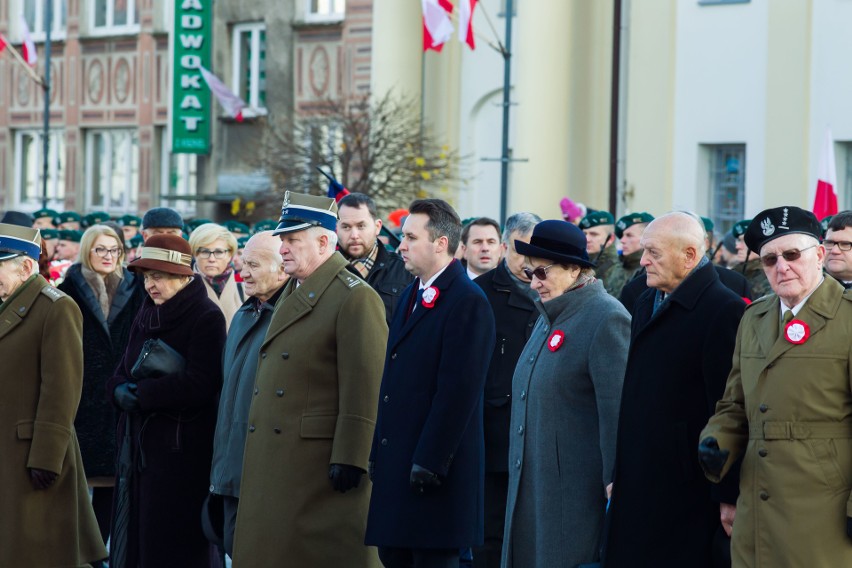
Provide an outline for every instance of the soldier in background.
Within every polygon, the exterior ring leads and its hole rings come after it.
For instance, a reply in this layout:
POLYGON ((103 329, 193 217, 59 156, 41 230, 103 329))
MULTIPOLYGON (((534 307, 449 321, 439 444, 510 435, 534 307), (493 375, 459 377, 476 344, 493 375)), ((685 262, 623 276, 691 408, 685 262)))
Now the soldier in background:
POLYGON ((614 274, 619 270, 620 262, 616 246, 615 224, 614 217, 607 211, 595 211, 586 215, 580 222, 579 226, 587 237, 587 252, 590 260, 596 264, 595 273, 597 278, 601 280, 606 291, 611 295, 617 298, 622 288, 618 284, 620 278, 614 274))
POLYGON ((734 225, 732 232, 737 240, 736 246, 737 250, 737 260, 739 263, 736 268, 747 280, 751 289, 752 297, 756 299, 772 292, 761 262, 758 256, 750 251, 744 241, 744 236, 750 225, 751 221, 750 219, 740 221, 734 225))

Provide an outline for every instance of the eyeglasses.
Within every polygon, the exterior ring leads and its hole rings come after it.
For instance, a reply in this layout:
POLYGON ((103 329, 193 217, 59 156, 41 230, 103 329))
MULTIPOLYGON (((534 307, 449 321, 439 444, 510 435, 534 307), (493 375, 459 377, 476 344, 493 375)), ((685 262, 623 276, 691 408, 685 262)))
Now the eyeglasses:
POLYGON ((818 245, 812 245, 800 250, 794 249, 782 252, 780 255, 770 254, 760 257, 762 265, 766 267, 772 267, 776 265, 779 256, 783 257, 785 261, 790 262, 796 261, 801 257, 801 253, 812 248, 814 248, 818 245))
POLYGON ((826 239, 823 243, 826 249, 830 250, 836 246, 842 251, 846 252, 852 249, 852 242, 848 241, 836 241, 826 239))
POLYGON ((230 251, 221 249, 209 250, 211 249, 202 248, 197 251, 196 256, 204 259, 208 259, 212 256, 216 259, 220 259, 225 258, 226 255, 230 255, 230 251))
POLYGON ((97 247, 92 250, 96 255, 102 258, 106 258, 110 256, 114 258, 118 258, 121 255, 122 251, 120 248, 113 248, 97 247))
POLYGON ((542 281, 547 280, 547 270, 559 263, 554 263, 547 266, 542 267, 538 267, 532 270, 528 268, 524 267, 522 270, 525 276, 530 280, 532 280, 533 276, 542 281))

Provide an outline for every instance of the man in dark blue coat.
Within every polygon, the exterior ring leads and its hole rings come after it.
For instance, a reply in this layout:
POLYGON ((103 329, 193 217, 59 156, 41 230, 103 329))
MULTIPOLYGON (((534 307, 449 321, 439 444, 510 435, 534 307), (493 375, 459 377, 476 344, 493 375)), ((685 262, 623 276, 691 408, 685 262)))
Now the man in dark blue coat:
POLYGON ((391 325, 380 395, 377 421, 370 459, 373 486, 365 543, 379 547, 379 557, 387 568, 419 567, 458 568, 460 550, 483 543, 483 486, 484 464, 483 427, 483 389, 496 335, 493 313, 481 289, 468 279, 460 262, 452 260, 462 231, 459 217, 447 203, 433 198, 412 202, 399 251, 407 269, 418 278, 404 291, 391 325))

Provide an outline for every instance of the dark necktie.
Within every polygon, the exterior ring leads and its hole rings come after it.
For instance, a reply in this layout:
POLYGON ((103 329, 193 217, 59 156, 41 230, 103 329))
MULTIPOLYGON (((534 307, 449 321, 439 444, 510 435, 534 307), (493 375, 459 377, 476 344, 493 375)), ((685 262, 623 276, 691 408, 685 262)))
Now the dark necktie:
POLYGON ((420 281, 418 279, 417 283, 418 287, 415 296, 414 301, 411 303, 409 311, 406 319, 411 316, 417 305, 421 302, 423 294, 423 289, 419 285, 420 281))
POLYGON ((781 335, 783 336, 785 332, 787 324, 794 318, 792 310, 788 309, 784 311, 784 315, 781 324, 781 335))

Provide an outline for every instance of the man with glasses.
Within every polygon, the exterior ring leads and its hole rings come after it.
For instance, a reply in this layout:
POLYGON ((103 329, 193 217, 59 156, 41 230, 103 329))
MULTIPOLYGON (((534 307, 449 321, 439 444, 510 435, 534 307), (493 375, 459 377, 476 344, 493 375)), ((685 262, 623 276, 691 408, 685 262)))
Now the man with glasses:
POLYGON ((700 436, 699 455, 706 477, 716 483, 727 474, 732 463, 744 454, 736 518, 733 524, 732 548, 733 566, 852 566, 852 350, 852 297, 836 280, 823 276, 826 249, 819 242, 821 227, 814 215, 795 206, 767 209, 756 216, 745 233, 745 244, 758 255, 774 293, 751 304, 740 325, 732 368, 724 395, 700 436))
POLYGON ((846 290, 852 287, 852 211, 847 210, 839 213, 830 219, 823 244, 826 250, 826 258, 825 271, 841 283, 846 290))

